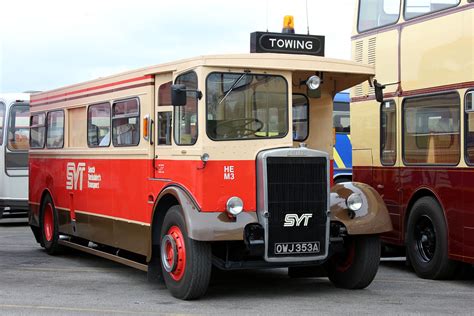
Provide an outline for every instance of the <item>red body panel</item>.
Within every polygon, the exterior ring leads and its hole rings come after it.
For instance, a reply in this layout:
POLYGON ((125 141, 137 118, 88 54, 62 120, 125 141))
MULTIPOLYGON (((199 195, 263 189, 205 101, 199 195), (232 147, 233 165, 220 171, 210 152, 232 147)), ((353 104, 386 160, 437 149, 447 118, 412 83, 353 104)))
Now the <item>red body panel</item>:
POLYGON ((444 210, 448 228, 449 240, 449 254, 451 258, 474 263, 474 169, 469 168, 441 167, 423 167, 412 166, 408 167, 353 167, 354 181, 364 182, 373 186, 381 195, 388 207, 393 225, 394 231, 383 237, 388 242, 403 245, 409 204, 413 201, 414 195, 421 190, 429 190, 435 195, 444 210))
POLYGON ((135 221, 150 223, 154 204, 148 203, 149 194, 155 199, 164 187, 174 184, 180 185, 191 195, 203 211, 224 211, 228 199, 234 195, 243 199, 245 211, 256 211, 256 188, 255 161, 209 161, 203 170, 201 161, 181 160, 156 160, 155 165, 159 179, 153 179, 153 161, 146 159, 72 159, 40 158, 30 157, 30 182, 29 201, 35 203, 40 203, 41 197, 44 190, 49 190, 53 198, 56 207, 70 209, 72 205, 78 210, 135 221), (81 186, 81 169, 83 169, 81 186))

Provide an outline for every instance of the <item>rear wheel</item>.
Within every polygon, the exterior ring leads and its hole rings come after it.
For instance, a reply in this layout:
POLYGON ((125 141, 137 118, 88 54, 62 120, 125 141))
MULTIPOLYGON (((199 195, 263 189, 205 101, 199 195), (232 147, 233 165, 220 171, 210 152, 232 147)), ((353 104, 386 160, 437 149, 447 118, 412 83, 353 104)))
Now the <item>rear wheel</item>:
POLYGON ((185 227, 185 221, 182 213, 181 206, 172 206, 166 214, 161 232, 161 238, 160 251, 163 276, 166 286, 174 297, 187 300, 196 299, 204 295, 208 287, 211 274, 211 248, 209 243, 192 240, 187 235, 185 227))
POLYGON ((367 287, 373 280, 378 270, 380 259, 380 252, 381 250, 380 239, 378 235, 363 235, 359 236, 350 236, 345 238, 344 242, 345 252, 334 255, 326 264, 329 279, 336 287, 350 289, 361 289, 367 287))
POLYGON ((407 254, 411 264, 418 276, 428 279, 448 279, 453 277, 458 263, 448 259, 448 238, 446 224, 443 211, 437 201, 430 197, 423 197, 416 202, 413 207, 408 219, 406 245, 407 249, 407 254))
POLYGON ((58 216, 51 197, 47 195, 44 200, 41 209, 40 225, 41 229, 41 237, 42 245, 45 249, 49 255, 57 254, 61 249, 59 242, 59 233, 58 216))

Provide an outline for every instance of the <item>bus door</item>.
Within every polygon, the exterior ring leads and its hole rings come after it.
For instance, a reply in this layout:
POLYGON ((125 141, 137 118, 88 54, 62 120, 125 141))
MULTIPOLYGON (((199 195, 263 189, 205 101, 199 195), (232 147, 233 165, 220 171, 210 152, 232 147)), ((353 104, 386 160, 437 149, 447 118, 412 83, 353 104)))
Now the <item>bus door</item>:
MULTIPOLYGON (((401 241, 401 226, 402 222, 401 215, 401 210, 402 194, 400 176, 400 159, 397 159, 397 143, 399 140, 397 136, 398 127, 397 116, 397 100, 385 100, 380 106, 380 167, 373 167, 373 186, 382 197, 389 211, 394 230, 384 235, 385 238, 397 241, 401 241)), ((378 157, 373 157, 375 163, 378 157)))
POLYGON ((464 138, 465 146, 465 158, 469 168, 463 173, 463 200, 462 204, 463 220, 463 255, 472 259, 474 258, 474 210, 472 206, 474 205, 474 89, 466 93, 464 103, 465 101, 464 116, 465 120, 464 124, 465 128, 464 138))
MULTIPOLYGON (((156 133, 154 167, 154 177, 160 183, 165 185, 174 181, 177 174, 186 174, 191 176, 195 173, 196 167, 191 164, 183 164, 183 160, 191 160, 195 161, 201 159, 200 150, 195 146, 198 136, 198 120, 197 116, 198 100, 196 92, 187 92, 187 105, 174 107, 171 103, 171 90, 172 81, 171 73, 168 75, 157 75, 155 81, 157 100, 155 110, 156 133)), ((190 71, 176 77, 175 83, 185 85, 187 90, 196 90, 198 87, 197 76, 194 71, 190 71)))
MULTIPOLYGON (((28 159, 29 137, 29 105, 26 103, 15 103, 10 108, 7 121, 6 138, 7 142, 5 148, 5 172, 8 177, 26 177, 28 174, 28 159)), ((21 187, 27 186, 26 184, 21 187)))

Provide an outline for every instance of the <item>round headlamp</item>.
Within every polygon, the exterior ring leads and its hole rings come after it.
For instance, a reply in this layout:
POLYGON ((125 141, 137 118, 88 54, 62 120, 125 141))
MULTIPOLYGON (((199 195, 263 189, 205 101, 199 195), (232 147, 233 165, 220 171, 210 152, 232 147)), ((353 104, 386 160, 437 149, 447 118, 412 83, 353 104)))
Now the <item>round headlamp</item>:
POLYGON ((243 201, 238 197, 233 197, 229 198, 226 204, 226 210, 229 215, 235 216, 242 212, 243 210, 243 201))
POLYGON ((347 198, 346 203, 348 208, 354 212, 360 210, 362 206, 363 202, 361 195, 358 193, 353 193, 347 198))
POLYGON ((319 88, 321 81, 319 77, 315 75, 309 77, 306 82, 307 87, 311 90, 315 90, 319 88))

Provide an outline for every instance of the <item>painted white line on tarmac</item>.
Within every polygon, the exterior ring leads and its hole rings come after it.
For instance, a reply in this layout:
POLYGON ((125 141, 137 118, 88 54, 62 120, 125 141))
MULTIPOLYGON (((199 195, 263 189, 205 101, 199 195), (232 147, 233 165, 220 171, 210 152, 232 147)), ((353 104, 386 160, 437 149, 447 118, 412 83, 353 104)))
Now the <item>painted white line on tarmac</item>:
POLYGON ((79 308, 72 307, 50 306, 21 305, 9 304, 0 304, 0 309, 4 308, 17 309, 22 309, 45 310, 59 311, 80 312, 92 312, 99 313, 122 314, 130 314, 143 315, 141 314, 150 315, 168 315, 172 316, 179 315, 194 315, 192 314, 184 314, 180 313, 178 314, 164 313, 160 313, 149 311, 118 310, 106 309, 79 308))

